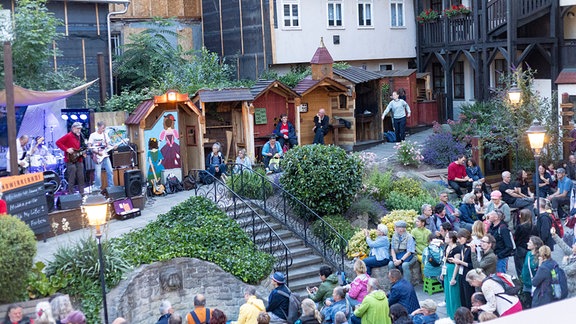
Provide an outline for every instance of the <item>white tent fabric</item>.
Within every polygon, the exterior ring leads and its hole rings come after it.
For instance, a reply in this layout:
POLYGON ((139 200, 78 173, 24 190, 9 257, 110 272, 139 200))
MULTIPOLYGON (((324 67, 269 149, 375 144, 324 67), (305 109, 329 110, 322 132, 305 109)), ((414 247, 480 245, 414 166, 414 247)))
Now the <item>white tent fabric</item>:
MULTIPOLYGON (((64 91, 59 90, 55 91, 36 91, 23 88, 15 85, 14 90, 15 106, 23 106, 36 105, 64 99, 77 93, 85 89, 97 81, 97 79, 77 87, 70 90, 64 91)), ((6 106, 6 91, 2 90, 0 93, 0 106, 6 106)))

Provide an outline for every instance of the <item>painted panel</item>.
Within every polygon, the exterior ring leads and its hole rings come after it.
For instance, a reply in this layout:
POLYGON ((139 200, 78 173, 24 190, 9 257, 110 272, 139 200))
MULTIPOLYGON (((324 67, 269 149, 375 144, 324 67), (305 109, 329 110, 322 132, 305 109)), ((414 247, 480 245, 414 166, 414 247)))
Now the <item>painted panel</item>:
POLYGON ((146 155, 147 157, 145 162, 147 179, 150 180, 154 179, 154 173, 159 181, 163 170, 168 169, 181 169, 180 147, 180 143, 178 125, 178 115, 176 111, 164 111, 163 118, 159 118, 152 128, 144 131, 144 139, 147 146, 146 155), (153 167, 149 164, 152 163, 153 167))

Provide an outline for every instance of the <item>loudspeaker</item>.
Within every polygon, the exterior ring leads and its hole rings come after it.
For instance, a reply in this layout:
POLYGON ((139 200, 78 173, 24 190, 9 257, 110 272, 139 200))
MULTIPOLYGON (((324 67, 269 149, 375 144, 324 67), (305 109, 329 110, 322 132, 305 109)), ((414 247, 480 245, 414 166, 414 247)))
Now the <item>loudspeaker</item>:
POLYGON ((119 146, 116 150, 111 151, 110 155, 111 163, 114 168, 118 168, 124 166, 131 166, 134 162, 134 166, 138 166, 138 157, 136 152, 138 152, 138 148, 136 144, 131 143, 129 146, 125 145, 119 146))
POLYGON ((129 170, 125 171, 124 176, 124 183, 125 187, 126 197, 130 198, 136 196, 142 195, 142 189, 144 181, 141 171, 137 169, 134 170, 129 170))
POLYGON ((82 201, 82 197, 79 193, 75 193, 73 194, 69 194, 60 196, 58 199, 57 205, 58 209, 62 210, 80 208, 82 201))
POLYGON ((106 194, 107 198, 114 200, 126 197, 125 190, 126 189, 122 186, 110 186, 106 188, 106 194))

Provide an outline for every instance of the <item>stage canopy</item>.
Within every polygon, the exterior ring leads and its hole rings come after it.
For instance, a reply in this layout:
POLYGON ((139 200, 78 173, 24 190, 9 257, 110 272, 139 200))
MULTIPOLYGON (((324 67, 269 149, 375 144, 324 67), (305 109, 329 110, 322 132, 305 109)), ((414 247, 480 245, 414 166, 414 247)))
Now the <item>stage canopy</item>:
MULTIPOLYGON (((98 79, 92 81, 77 87, 70 90, 35 91, 23 88, 15 85, 14 90, 15 106, 26 106, 43 104, 64 99, 86 89, 98 80, 98 79)), ((6 107, 6 91, 2 90, 0 93, 0 106, 6 107)))

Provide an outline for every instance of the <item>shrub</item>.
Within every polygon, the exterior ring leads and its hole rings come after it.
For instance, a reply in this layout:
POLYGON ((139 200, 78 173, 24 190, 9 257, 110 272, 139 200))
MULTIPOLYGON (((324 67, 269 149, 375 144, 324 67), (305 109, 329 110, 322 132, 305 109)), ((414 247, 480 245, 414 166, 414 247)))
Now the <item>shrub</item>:
POLYGON ((466 147, 465 143, 457 142, 450 133, 441 132, 439 133, 435 133, 429 136, 426 142, 422 153, 425 163, 440 168, 446 168, 451 162, 455 160, 458 155, 467 153, 466 147))
POLYGON ((172 259, 178 257, 193 257, 215 263, 224 270, 234 275, 245 282, 256 283, 270 273, 274 261, 271 255, 258 251, 246 234, 235 221, 231 219, 213 203, 201 197, 193 197, 174 207, 167 213, 159 216, 156 221, 150 223, 145 227, 127 234, 120 238, 112 240, 114 245, 122 249, 123 257, 132 265, 136 266, 143 264, 172 259))
POLYGON ((348 210, 346 214, 349 218, 358 216, 363 214, 367 214, 370 220, 374 220, 380 217, 384 210, 382 205, 376 201, 369 197, 361 197, 353 202, 348 210))
POLYGON ((415 142, 411 142, 407 140, 396 144, 394 149, 397 149, 397 156, 398 162, 405 166, 418 166, 423 159, 421 152, 421 145, 419 145, 415 142))
POLYGON ((362 182, 362 163, 356 155, 349 155, 342 149, 336 146, 318 145, 296 146, 286 153, 281 163, 284 173, 280 180, 284 188, 302 202, 321 216, 342 214, 347 210, 361 186, 362 182))
POLYGON ((392 210, 399 209, 411 209, 419 211, 424 203, 434 205, 437 201, 427 193, 422 193, 416 196, 408 196, 398 191, 392 191, 389 198, 386 202, 387 207, 392 210))
MULTIPOLYGON (((314 235, 320 238, 324 238, 324 242, 328 244, 332 249, 336 250, 340 250, 342 243, 343 243, 337 235, 332 231, 327 229, 325 224, 320 221, 316 221, 312 226, 312 228, 314 235)), ((324 221, 333 227, 345 240, 349 240, 354 234, 355 230, 351 225, 349 221, 345 217, 338 215, 328 216, 323 217, 324 221)))
POLYGON ((368 173, 376 169, 377 166, 376 161, 376 155, 375 153, 363 151, 363 152, 357 154, 358 157, 362 162, 365 174, 370 174, 368 173))
MULTIPOLYGON (((362 229, 356 232, 348 241, 347 253, 347 257, 351 259, 357 257, 363 259, 367 256, 369 252, 369 248, 366 242, 365 234, 362 229)), ((370 238, 375 239, 377 234, 375 230, 370 230, 370 238)))
POLYGON ((56 274, 49 277, 43 272, 46 266, 44 263, 39 261, 34 264, 28 276, 27 286, 28 296, 31 299, 36 299, 50 296, 57 292, 61 289, 68 286, 68 280, 70 276, 69 274, 64 274, 62 270, 57 270, 56 274))
POLYGON ((366 192, 377 201, 381 201, 387 199, 388 195, 392 190, 393 184, 393 178, 392 171, 388 171, 383 173, 377 170, 375 170, 367 177, 365 186, 366 188, 366 192))
POLYGON ((393 182, 392 191, 396 191, 400 194, 405 195, 411 197, 415 197, 421 195, 425 192, 422 186, 420 181, 409 177, 403 177, 393 182))
POLYGON ((266 172, 262 169, 259 169, 252 172, 246 170, 239 174, 234 174, 227 178, 226 185, 231 188, 241 196, 250 199, 262 199, 273 194, 273 186, 265 179, 258 175, 259 174, 264 176, 266 172))
POLYGON ((0 279, 2 283, 0 286, 0 302, 13 302, 22 299, 26 294, 27 277, 33 263, 33 259, 36 253, 36 240, 33 231, 23 222, 17 218, 9 215, 0 217, 0 279))
POLYGON ((394 223, 400 220, 404 220, 407 224, 407 229, 406 227, 407 232, 411 232, 414 227, 415 223, 415 219, 419 214, 414 210, 394 210, 389 214, 381 218, 381 223, 388 227, 388 236, 391 238, 394 232, 394 223))

